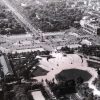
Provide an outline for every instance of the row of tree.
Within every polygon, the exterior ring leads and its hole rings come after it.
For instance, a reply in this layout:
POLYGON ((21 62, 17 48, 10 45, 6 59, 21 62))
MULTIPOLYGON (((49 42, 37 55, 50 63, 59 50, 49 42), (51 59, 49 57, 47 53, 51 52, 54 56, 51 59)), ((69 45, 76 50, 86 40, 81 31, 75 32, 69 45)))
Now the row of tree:
POLYGON ((100 57, 100 46, 98 45, 93 45, 89 46, 85 45, 81 45, 83 46, 79 49, 79 53, 80 52, 89 56, 93 56, 100 57))

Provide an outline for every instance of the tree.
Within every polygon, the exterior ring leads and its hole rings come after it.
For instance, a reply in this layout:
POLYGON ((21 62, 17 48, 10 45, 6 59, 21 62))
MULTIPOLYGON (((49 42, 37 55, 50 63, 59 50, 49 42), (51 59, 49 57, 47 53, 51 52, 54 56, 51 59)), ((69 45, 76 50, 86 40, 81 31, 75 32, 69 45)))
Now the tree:
POLYGON ((30 74, 30 69, 31 71, 32 67, 36 66, 39 62, 38 59, 34 59, 34 62, 32 59, 33 62, 29 65, 31 66, 28 66, 25 70, 25 68, 21 71, 21 75, 24 76, 25 79, 29 79, 30 77, 29 78, 30 74))
POLYGON ((88 100, 94 100, 93 97, 94 97, 93 94, 89 94, 87 98, 85 99, 88 100))
POLYGON ((30 13, 27 14, 31 17, 28 18, 32 21, 32 24, 37 28, 38 30, 38 28, 45 32, 50 31, 50 32, 53 31, 57 31, 64 30, 70 28, 70 26, 73 26, 75 21, 79 21, 81 20, 84 13, 81 9, 76 8, 72 8, 68 9, 66 6, 66 5, 65 1, 60 1, 62 2, 53 2, 43 5, 36 7, 38 8, 32 8, 31 6, 31 9, 26 10, 31 13, 30 14, 30 15, 28 14, 30 13))
POLYGON ((26 85, 24 84, 20 84, 22 85, 15 85, 13 89, 15 93, 15 96, 16 100, 29 100, 27 95, 26 94, 26 85))
POLYGON ((84 80, 81 76, 77 78, 76 83, 76 84, 81 85, 84 81, 84 80))

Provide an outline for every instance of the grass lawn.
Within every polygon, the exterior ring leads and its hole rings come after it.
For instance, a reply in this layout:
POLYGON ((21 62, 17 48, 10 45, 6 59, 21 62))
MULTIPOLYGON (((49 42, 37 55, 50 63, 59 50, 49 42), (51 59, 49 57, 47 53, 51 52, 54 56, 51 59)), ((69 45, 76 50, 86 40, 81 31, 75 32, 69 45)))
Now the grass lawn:
POLYGON ((88 81, 92 76, 91 74, 86 71, 77 69, 67 69, 69 70, 64 70, 57 75, 56 76, 57 79, 60 80, 64 81, 69 80, 75 79, 74 80, 78 78, 78 77, 82 77, 84 81, 88 81))
POLYGON ((33 75, 36 77, 37 76, 43 76, 47 74, 49 72, 39 67, 34 71, 33 75))

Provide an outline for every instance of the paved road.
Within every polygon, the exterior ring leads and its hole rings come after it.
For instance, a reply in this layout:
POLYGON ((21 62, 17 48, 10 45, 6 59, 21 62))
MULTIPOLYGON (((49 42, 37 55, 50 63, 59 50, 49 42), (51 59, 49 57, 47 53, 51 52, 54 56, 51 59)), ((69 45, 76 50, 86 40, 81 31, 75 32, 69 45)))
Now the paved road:
POLYGON ((22 23, 26 25, 26 27, 28 27, 34 36, 38 36, 40 32, 37 31, 27 20, 27 19, 22 16, 15 7, 12 6, 8 0, 2 0, 7 7, 15 14, 22 23))
POLYGON ((95 58, 94 59, 90 56, 91 57, 87 57, 86 60, 89 61, 94 62, 100 64, 100 59, 98 58, 99 59, 95 58))

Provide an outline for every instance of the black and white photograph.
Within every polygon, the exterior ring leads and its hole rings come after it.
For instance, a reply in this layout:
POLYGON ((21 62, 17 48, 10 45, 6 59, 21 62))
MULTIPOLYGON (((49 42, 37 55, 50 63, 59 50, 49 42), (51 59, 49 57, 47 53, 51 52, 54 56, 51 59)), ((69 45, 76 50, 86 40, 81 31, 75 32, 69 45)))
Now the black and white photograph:
POLYGON ((0 100, 100 100, 100 0, 0 0, 0 100))

